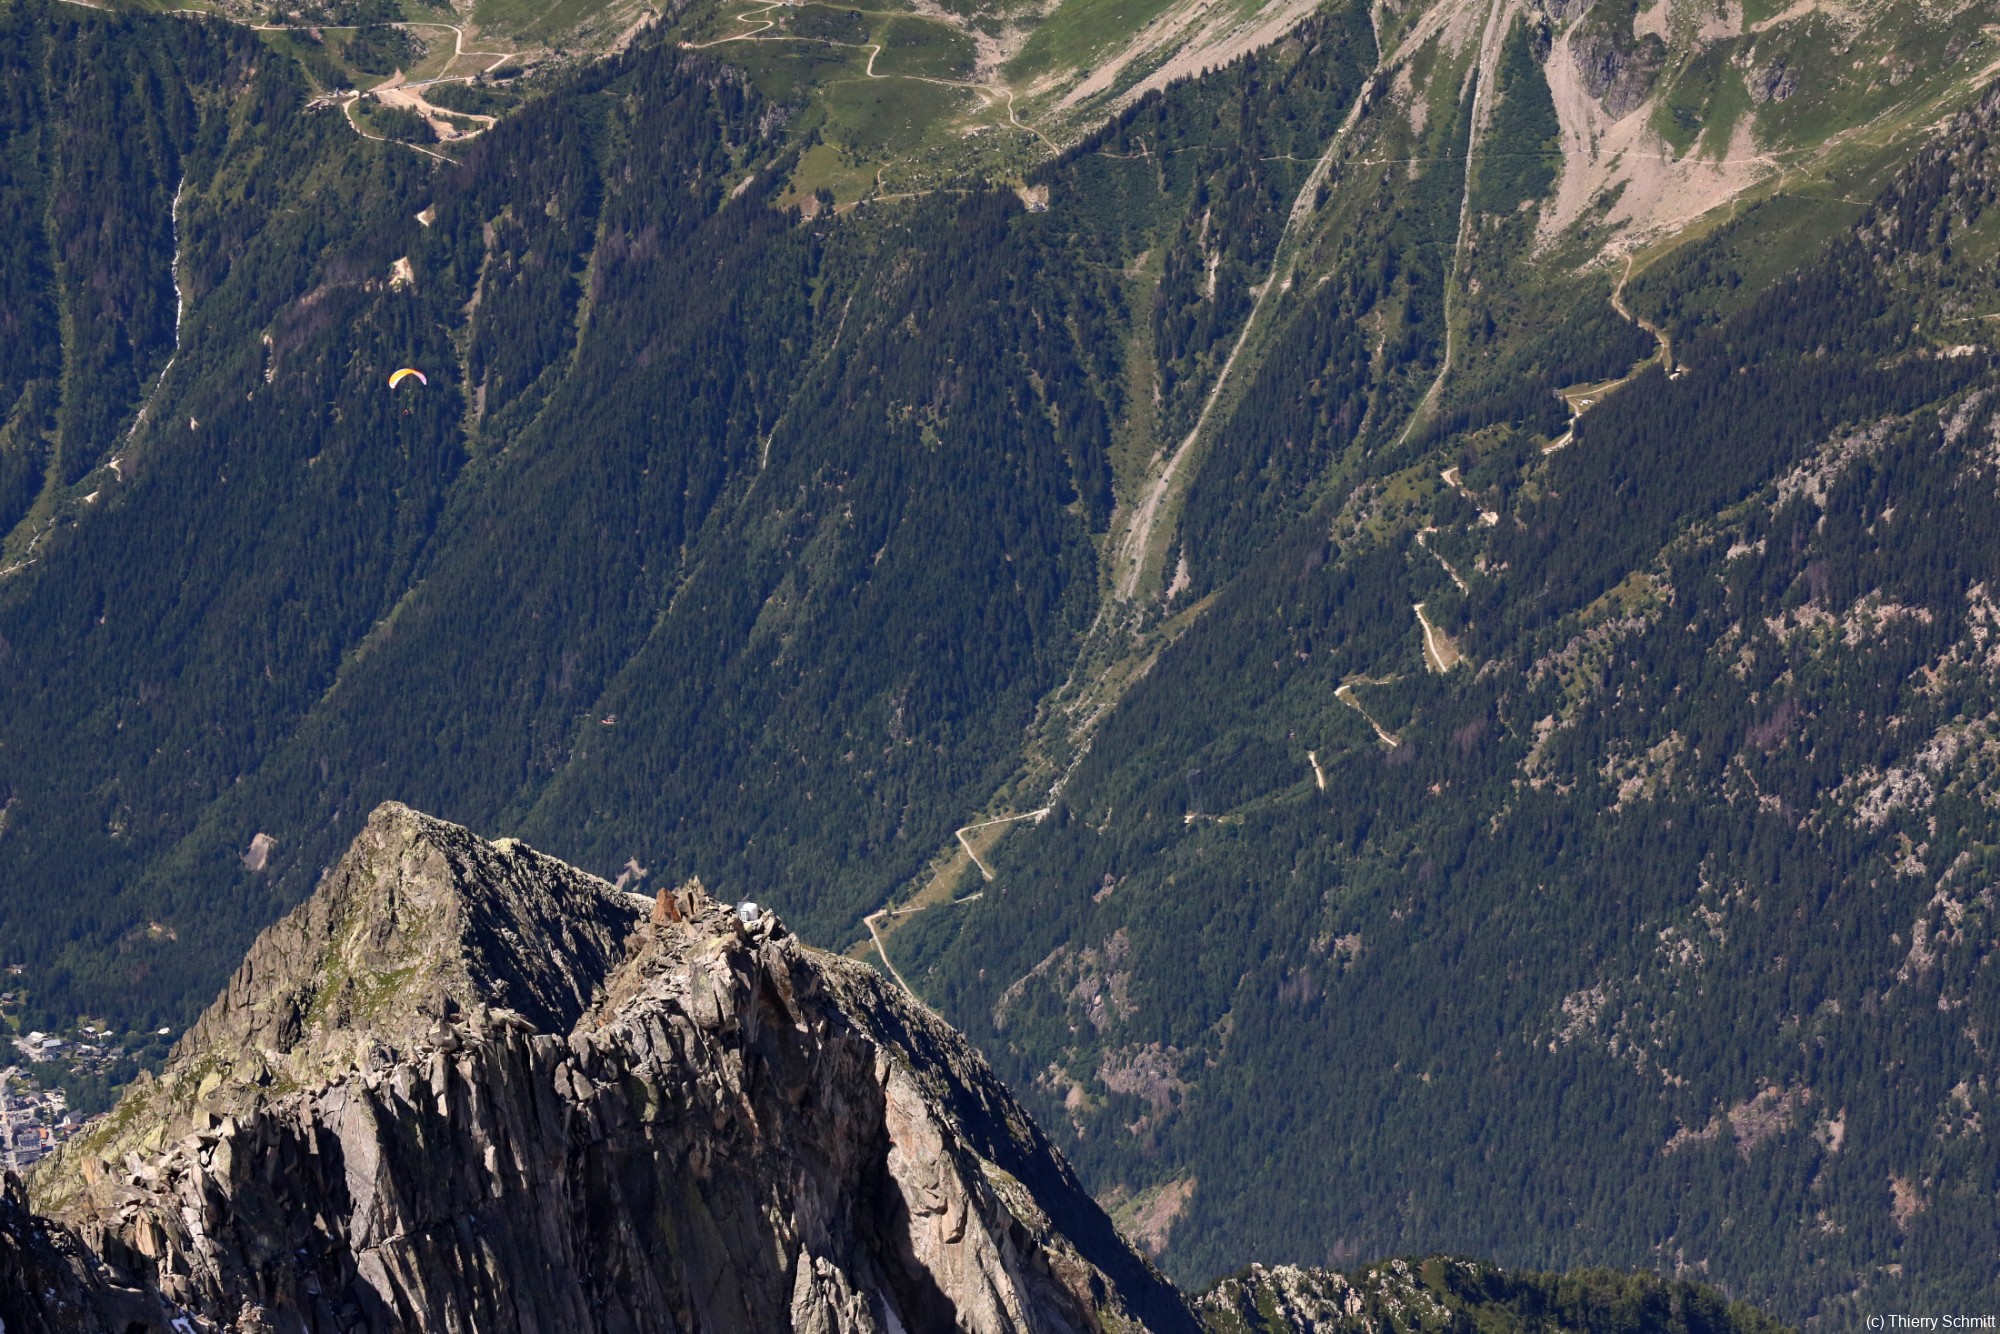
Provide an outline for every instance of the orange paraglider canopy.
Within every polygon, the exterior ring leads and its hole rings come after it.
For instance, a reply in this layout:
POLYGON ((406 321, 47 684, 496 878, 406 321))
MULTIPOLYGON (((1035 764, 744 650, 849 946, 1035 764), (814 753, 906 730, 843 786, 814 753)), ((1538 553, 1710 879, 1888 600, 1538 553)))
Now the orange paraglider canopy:
POLYGON ((416 369, 405 367, 397 370, 390 375, 388 383, 391 389, 396 388, 403 379, 413 377, 427 387, 428 383, 427 379, 422 372, 416 369))

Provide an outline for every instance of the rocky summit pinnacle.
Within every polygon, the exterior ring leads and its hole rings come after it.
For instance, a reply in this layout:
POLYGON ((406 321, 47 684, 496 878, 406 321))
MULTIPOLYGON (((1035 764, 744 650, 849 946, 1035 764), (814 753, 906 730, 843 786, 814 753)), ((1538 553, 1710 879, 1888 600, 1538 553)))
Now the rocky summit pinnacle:
POLYGON ((1118 1236, 1070 1170, 965 1039, 863 966, 804 946, 767 912, 748 922, 692 884, 647 901, 510 841, 494 843, 397 805, 384 805, 311 898, 260 937, 225 991, 177 1046, 165 1070, 36 1173, 31 1214, 14 1191, 0 1206, 0 1317, 7 1331, 615 1330, 620 1331, 1180 1331, 1197 1327, 1186 1302, 1118 1236))

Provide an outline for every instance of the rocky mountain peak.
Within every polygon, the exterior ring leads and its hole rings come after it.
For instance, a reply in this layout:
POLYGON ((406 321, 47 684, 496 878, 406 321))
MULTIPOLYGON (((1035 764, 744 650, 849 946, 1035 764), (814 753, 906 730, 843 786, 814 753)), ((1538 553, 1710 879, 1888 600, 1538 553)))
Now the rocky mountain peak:
POLYGON ((575 1022, 618 957, 646 902, 511 839, 490 842, 394 802, 379 807, 319 890, 261 937, 222 993, 175 1050, 170 1070, 188 1070, 203 1059, 313 1055, 333 1059, 349 1056, 354 1040, 396 1051, 412 1049, 441 1025, 484 1010, 507 1010, 540 1031, 564 1032, 575 1022))
POLYGON ((74 1141, 35 1176, 35 1204, 50 1217, 5 1225, 14 1267, 61 1300, 61 1312, 0 1302, 9 1329, 398 1330, 521 1330, 1082 1331, 1196 1328, 1184 1299, 1124 1243, 1063 1161, 965 1039, 865 966, 803 946, 774 915, 731 910, 691 883, 648 902, 533 852, 391 805, 382 807, 310 900, 261 936, 225 992, 181 1042, 161 1078, 129 1093, 103 1129, 74 1141))
POLYGON ((141 1080, 105 1127, 64 1152, 71 1165, 42 1174, 51 1200, 68 1200, 74 1190, 103 1187, 90 1163, 154 1149, 231 1117, 242 1117, 277 1095, 328 1083, 348 1071, 387 1068, 426 1049, 450 1048, 463 1026, 482 1033, 497 1023, 560 1034, 574 1023, 616 961, 647 902, 509 838, 492 842, 394 802, 381 805, 314 894, 260 935, 220 995, 178 1042, 158 1080, 141 1080))

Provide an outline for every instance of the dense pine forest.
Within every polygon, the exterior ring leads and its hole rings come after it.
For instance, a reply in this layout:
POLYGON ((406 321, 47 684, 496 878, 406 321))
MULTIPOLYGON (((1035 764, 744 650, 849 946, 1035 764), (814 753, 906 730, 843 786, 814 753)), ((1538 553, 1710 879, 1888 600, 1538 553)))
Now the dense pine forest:
POLYGON ((556 65, 511 91, 451 94, 499 123, 439 156, 360 134, 309 54, 221 20, 0 2, 0 196, 0 467, 0 946, 19 1028, 180 1029, 267 923, 304 897, 379 801, 397 799, 650 890, 697 874, 721 898, 756 898, 824 947, 865 949, 868 913, 921 899, 888 926, 895 971, 985 1050, 1105 1202, 1176 1278, 1204 1282, 1250 1259, 1336 1266, 1441 1249, 1549 1269, 1596 1263, 1697 1277, 1805 1323, 1996 1296, 1994 904, 2000 484, 1995 98, 1955 115, 1826 208, 1758 196, 1676 244, 1605 261, 1615 191, 1565 233, 1544 229, 1566 167, 1547 12, 1491 24, 1492 72, 1338 0, 1255 53, 1133 97, 1111 120, 1009 179, 855 200, 794 188, 826 128, 739 48, 685 49, 664 29, 610 58, 556 65), (954 830, 1038 810, 966 858, 954 830))
MULTIPOLYGON (((767 203, 777 153, 766 106, 724 66, 659 46, 583 73, 483 138, 455 171, 361 142, 274 60, 245 88, 180 76, 216 105, 196 147, 146 173, 163 200, 181 185, 189 320, 165 383, 153 388, 172 346, 170 281, 116 381, 125 424, 111 436, 28 415, 48 380, 24 388, 7 457, 54 446, 98 490, 87 503, 50 476, 23 523, 48 533, 6 586, 9 881, 71 885, 70 894, 9 898, 9 943, 37 965, 29 1021, 83 1011, 177 1018, 269 914, 301 895, 374 804, 397 793, 523 831, 611 871, 635 856, 658 878, 700 873, 726 887, 792 886, 785 907, 835 937, 931 848, 1006 762, 1008 740, 1058 671, 1095 594, 1090 536, 1109 516, 1107 341, 1119 294, 1027 227, 1018 201, 998 194, 926 204, 894 231, 816 231, 767 203), (427 367, 429 387, 386 391, 388 370, 427 367), (256 834, 278 840, 265 866, 244 860, 256 834), (299 179, 272 187, 270 163, 288 163, 299 179)), ((221 66, 233 35, 217 25, 125 21, 103 39, 141 53, 157 27, 221 66)), ((95 281, 78 262, 48 269, 51 308, 95 281)), ((16 13, 25 47, 65 45, 69 26, 16 13)), ((167 279, 170 231, 152 265, 167 279)))
MULTIPOLYGON (((1994 192, 1989 105, 1906 170, 1849 234, 1733 315, 1683 324, 1672 376, 1656 362, 1577 424, 1574 442, 1549 453, 1550 426, 1501 413, 1416 469, 1394 448, 1376 452, 1377 479, 1320 502, 1244 567, 1100 730, 1051 817, 993 852, 1003 889, 904 931, 898 956, 1074 1137, 1067 1151, 1139 1202, 1186 1193, 1168 1258, 1193 1274, 1320 1237, 1329 1262, 1427 1243, 1545 1263, 1577 1256, 1705 1272, 1799 1310, 1853 1290, 1988 1300, 1999 1224, 1982 1121, 1996 996, 1991 968, 1993 637, 1997 500, 1992 354, 1932 340, 1940 315, 1995 298, 1989 243, 1969 241, 1994 192), (1456 670, 1425 670, 1414 601, 1456 638, 1456 670), (1441 462, 1460 468, 1460 489, 1435 482, 1441 462)), ((1283 399, 1247 397, 1230 431, 1248 440, 1283 399)))

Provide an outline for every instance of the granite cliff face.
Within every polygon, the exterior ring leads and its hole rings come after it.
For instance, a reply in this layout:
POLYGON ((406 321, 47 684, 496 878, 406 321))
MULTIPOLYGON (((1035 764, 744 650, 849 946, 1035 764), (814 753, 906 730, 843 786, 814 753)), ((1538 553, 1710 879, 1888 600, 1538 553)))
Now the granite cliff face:
POLYGON ((694 884, 647 901, 536 853, 387 804, 311 899, 261 936, 221 997, 182 1040, 161 1077, 134 1089, 100 1129, 74 1142, 35 1175, 33 1216, 12 1198, 0 1223, 0 1316, 7 1330, 278 1330, 993 1331, 1193 1330, 1183 1299, 1120 1239, 1059 1156, 965 1040, 863 967, 804 947, 771 915, 746 924, 694 884))
POLYGON ((1618 6, 1600 6, 1598 10, 1610 12, 1602 17, 1597 10, 1573 29, 1569 49, 1583 89, 1602 105, 1605 115, 1615 122, 1641 106, 1650 95, 1669 58, 1669 48, 1657 33, 1633 34, 1628 20, 1623 26, 1617 22, 1618 6))

